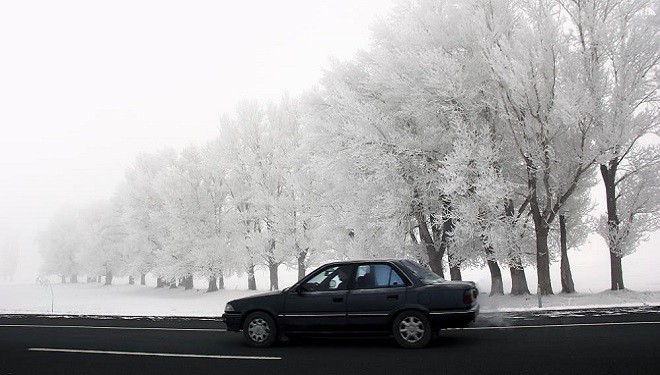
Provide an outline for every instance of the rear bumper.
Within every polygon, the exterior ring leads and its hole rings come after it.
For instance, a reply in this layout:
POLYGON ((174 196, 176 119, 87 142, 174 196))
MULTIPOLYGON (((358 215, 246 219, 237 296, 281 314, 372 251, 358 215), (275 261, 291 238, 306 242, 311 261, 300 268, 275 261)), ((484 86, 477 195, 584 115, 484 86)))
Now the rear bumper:
POLYGON ((455 328, 466 327, 475 321, 479 313, 479 305, 477 303, 468 310, 430 311, 429 315, 432 325, 438 328, 455 328))
POLYGON ((228 331, 232 331, 237 332, 241 329, 241 314, 234 314, 226 313, 221 316, 221 321, 225 323, 228 331))

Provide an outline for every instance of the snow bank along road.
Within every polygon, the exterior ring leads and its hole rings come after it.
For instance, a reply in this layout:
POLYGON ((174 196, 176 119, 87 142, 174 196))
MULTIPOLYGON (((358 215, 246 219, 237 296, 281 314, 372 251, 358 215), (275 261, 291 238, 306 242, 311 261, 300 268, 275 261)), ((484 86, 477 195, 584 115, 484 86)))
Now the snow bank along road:
POLYGON ((134 318, 61 316, 57 317, 8 315, 0 316, 0 374, 233 374, 417 374, 434 373, 571 374, 621 374, 656 373, 660 367, 660 307, 641 307, 495 314, 483 314, 473 327, 446 331, 427 348, 420 350, 403 350, 389 339, 300 339, 287 342, 268 349, 256 349, 245 346, 240 334, 226 332, 223 325, 213 318, 134 318))

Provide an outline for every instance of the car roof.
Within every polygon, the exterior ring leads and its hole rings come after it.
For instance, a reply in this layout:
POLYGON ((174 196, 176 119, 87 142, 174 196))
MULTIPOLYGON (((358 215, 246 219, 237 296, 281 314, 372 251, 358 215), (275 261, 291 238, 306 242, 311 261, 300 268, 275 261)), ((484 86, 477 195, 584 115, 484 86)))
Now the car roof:
POLYGON ((361 263, 359 264, 368 263, 394 263, 398 264, 405 260, 406 259, 363 259, 359 260, 355 260, 337 261, 327 263, 324 265, 345 265, 354 264, 361 263))

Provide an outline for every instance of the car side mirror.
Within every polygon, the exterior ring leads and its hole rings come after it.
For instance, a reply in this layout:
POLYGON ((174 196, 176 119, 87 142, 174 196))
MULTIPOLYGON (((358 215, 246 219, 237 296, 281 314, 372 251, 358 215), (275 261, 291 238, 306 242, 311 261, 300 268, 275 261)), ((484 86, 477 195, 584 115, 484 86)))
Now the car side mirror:
POLYGON ((297 286, 294 290, 298 295, 302 295, 303 293, 303 288, 301 286, 297 286))
POLYGON ((337 285, 337 284, 336 280, 331 280, 329 284, 330 288, 334 289, 337 285))

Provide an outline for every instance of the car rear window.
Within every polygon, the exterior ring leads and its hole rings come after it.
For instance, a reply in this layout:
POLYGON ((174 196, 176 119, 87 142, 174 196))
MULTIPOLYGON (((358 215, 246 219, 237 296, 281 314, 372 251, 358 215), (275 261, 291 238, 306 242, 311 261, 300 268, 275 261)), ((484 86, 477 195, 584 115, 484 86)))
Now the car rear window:
POLYGON ((444 281, 444 278, 436 274, 429 269, 423 266, 418 263, 408 260, 404 260, 402 263, 418 278, 424 283, 427 284, 442 282, 444 281))

